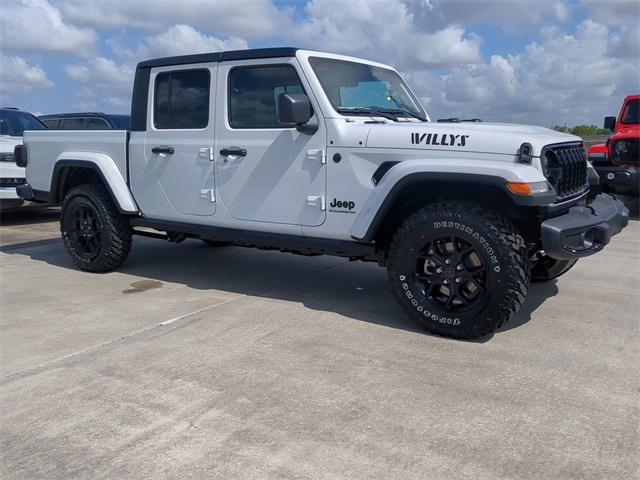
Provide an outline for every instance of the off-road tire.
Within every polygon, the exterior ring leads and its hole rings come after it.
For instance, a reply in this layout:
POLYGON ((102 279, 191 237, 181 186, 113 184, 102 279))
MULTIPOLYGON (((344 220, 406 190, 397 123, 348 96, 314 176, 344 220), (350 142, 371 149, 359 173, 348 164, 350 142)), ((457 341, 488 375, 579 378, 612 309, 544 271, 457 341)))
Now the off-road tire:
POLYGON ((467 201, 447 201, 433 204, 422 208, 404 220, 395 233, 389 249, 388 278, 397 301, 410 318, 427 331, 444 336, 462 339, 469 339, 489 334, 511 319, 520 308, 525 299, 530 281, 529 260, 524 240, 510 221, 498 213, 478 204, 467 201), (453 304, 454 311, 428 296, 427 288, 417 279, 420 262, 422 245, 437 241, 444 237, 453 238, 468 251, 471 247, 483 265, 484 285, 477 283, 482 296, 474 299, 470 307, 459 301, 459 307, 453 304))
POLYGON ((559 277, 567 272, 576 264, 578 259, 568 260, 558 260, 544 255, 542 258, 537 259, 535 263, 532 263, 531 270, 531 281, 537 283, 549 281, 559 277))
POLYGON ((75 187, 68 192, 63 200, 60 221, 60 229, 64 245, 76 266, 82 270, 92 272, 103 272, 112 270, 120 266, 127 258, 131 248, 132 230, 125 216, 119 213, 111 197, 101 185, 91 184, 86 184, 75 187), (78 213, 81 209, 93 218, 92 232, 96 231, 95 252, 86 253, 77 233, 78 213))

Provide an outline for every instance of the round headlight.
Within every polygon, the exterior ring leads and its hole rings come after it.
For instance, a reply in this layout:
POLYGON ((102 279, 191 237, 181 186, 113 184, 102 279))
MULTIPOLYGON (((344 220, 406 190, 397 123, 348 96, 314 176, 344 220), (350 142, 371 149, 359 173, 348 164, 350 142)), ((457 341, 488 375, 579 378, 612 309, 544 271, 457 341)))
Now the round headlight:
POLYGON ((624 140, 620 140, 615 143, 614 148, 615 153, 619 155, 622 155, 626 154, 629 150, 630 146, 629 142, 624 140))

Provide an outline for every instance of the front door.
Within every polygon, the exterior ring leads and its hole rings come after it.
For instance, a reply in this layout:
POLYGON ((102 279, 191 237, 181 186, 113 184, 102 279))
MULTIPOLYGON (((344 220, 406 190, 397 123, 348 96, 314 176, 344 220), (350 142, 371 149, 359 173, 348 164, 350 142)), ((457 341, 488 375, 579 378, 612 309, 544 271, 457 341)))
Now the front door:
POLYGON ((216 64, 201 65, 191 65, 187 68, 168 67, 152 69, 150 79, 152 109, 146 134, 145 149, 146 164, 137 188, 148 190, 148 194, 139 197, 156 203, 142 210, 162 217, 179 220, 186 215, 213 215, 216 207, 213 154, 214 134, 214 98, 216 79, 216 64), (163 212, 156 212, 166 202, 170 206, 163 212))
MULTIPOLYGON (((263 62, 223 62, 219 67, 218 98, 228 98, 225 106, 217 109, 216 152, 217 183, 221 201, 235 219, 295 225, 318 226, 324 222, 326 211, 325 200, 326 178, 326 130, 323 122, 318 122, 319 115, 315 114, 310 122, 319 123, 319 129, 313 134, 299 133, 294 126, 279 124, 277 108, 279 95, 286 93, 310 93, 310 89, 299 73, 296 59, 285 59, 267 64, 263 62)), ((315 101, 310 94, 310 101, 317 112, 315 101)))

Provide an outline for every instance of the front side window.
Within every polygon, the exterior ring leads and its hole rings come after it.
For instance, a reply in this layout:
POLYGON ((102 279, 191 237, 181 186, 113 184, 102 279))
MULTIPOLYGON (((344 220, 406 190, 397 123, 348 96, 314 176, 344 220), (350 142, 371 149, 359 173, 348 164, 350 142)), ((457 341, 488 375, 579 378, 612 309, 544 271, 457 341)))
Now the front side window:
POLYGON ((404 112, 410 115, 425 118, 426 114, 403 80, 395 71, 362 63, 319 57, 310 57, 309 62, 324 91, 335 110, 340 113, 351 114, 364 114, 368 113, 357 109, 367 109, 396 114, 400 116, 404 112))
POLYGON ((279 123, 277 109, 279 96, 288 93, 304 93, 298 74, 291 65, 272 65, 270 66, 242 67, 233 69, 229 76, 229 122, 232 128, 288 128, 292 126, 279 123))
POLYGON ((622 116, 622 120, 621 120, 623 124, 640 124, 640 99, 635 99, 629 101, 626 106, 622 116))
POLYGON ((159 129, 202 129, 207 127, 209 119, 210 74, 208 69, 200 70, 176 71, 157 74, 155 82, 154 115, 154 126, 159 129))

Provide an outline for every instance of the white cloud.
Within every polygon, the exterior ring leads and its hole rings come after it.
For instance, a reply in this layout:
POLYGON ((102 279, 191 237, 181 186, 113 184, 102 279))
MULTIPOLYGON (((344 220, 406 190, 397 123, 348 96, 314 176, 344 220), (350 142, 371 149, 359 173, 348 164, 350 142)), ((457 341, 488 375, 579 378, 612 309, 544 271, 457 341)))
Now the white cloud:
POLYGON ((500 26, 503 31, 512 34, 517 34, 535 28, 547 17, 551 16, 561 20, 558 15, 568 14, 568 9, 564 3, 556 0, 403 0, 419 28, 429 31, 440 29, 452 24, 486 23, 500 26))
POLYGON ((165 29, 167 25, 178 23, 189 24, 196 28, 214 31, 218 34, 248 38, 263 37, 278 34, 289 19, 290 11, 276 8, 270 0, 190 0, 177 3, 173 0, 112 0, 100 2, 93 2, 85 0, 68 0, 61 6, 66 18, 79 25, 86 25, 101 29, 124 28, 130 27, 148 31, 165 29))
POLYGON ((125 49, 116 41, 107 41, 116 55, 134 61, 156 57, 213 52, 229 50, 247 49, 248 45, 246 40, 234 37, 223 40, 203 33, 188 25, 180 24, 171 27, 161 33, 145 37, 143 43, 134 49, 125 49))
POLYGON ((565 22, 569 20, 571 14, 570 9, 565 3, 561 2, 556 2, 551 6, 553 14, 557 20, 561 22, 565 22))
POLYGON ((420 94, 431 99, 431 105, 435 118, 448 116, 477 117, 494 121, 508 121, 549 125, 553 123, 600 123, 602 115, 616 111, 622 98, 639 90, 640 67, 637 62, 630 62, 609 56, 611 38, 608 27, 591 20, 586 20, 577 26, 574 36, 555 29, 546 30, 543 41, 529 44, 520 54, 507 56, 493 55, 488 63, 458 67, 440 76, 439 80, 428 83, 418 81, 420 94))
POLYGON ((96 40, 96 35, 93 30, 85 28, 79 28, 65 23, 59 10, 45 0, 6 0, 0 12, 0 37, 3 51, 30 51, 66 53, 83 57, 87 57, 93 54, 96 40))
POLYGON ((122 112, 129 107, 136 62, 144 59, 175 55, 188 54, 247 48, 247 41, 232 37, 225 40, 206 35, 190 26, 184 25, 174 25, 163 32, 145 37, 140 45, 132 49, 123 48, 117 40, 106 41, 118 56, 120 63, 104 57, 96 57, 83 64, 68 65, 65 69, 68 78, 81 86, 76 103, 77 108, 92 109, 115 109, 122 112))
POLYGON ((582 0, 581 4, 587 11, 591 15, 594 20, 604 25, 611 27, 613 31, 610 46, 610 55, 617 57, 626 58, 631 61, 635 60, 637 62, 640 56, 640 2, 637 0, 609 0, 605 2, 592 0, 582 0))
POLYGON ((631 23, 637 23, 640 16, 640 3, 636 0, 581 0, 581 6, 587 10, 594 20, 606 25, 627 25, 631 23))
POLYGON ((81 65, 68 65, 65 69, 67 77, 80 86, 76 92, 72 103, 75 108, 82 110, 107 110, 121 112, 126 111, 130 103, 134 74, 134 66, 129 64, 119 64, 112 60, 104 57, 96 57, 81 65))
POLYGON ((23 58, 16 56, 7 56, 0 53, 0 98, 6 99, 11 94, 30 91, 35 89, 48 88, 52 87, 53 83, 49 80, 45 71, 38 67, 28 64, 23 58))
POLYGON ((346 2, 339 0, 312 0, 304 7, 309 17, 288 34, 290 38, 302 45, 329 51, 360 55, 385 61, 395 65, 416 68, 428 66, 432 67, 454 65, 480 61, 480 39, 475 35, 466 35, 463 28, 453 25, 430 32, 424 32, 419 30, 414 20, 414 16, 401 0, 353 0, 346 2))

